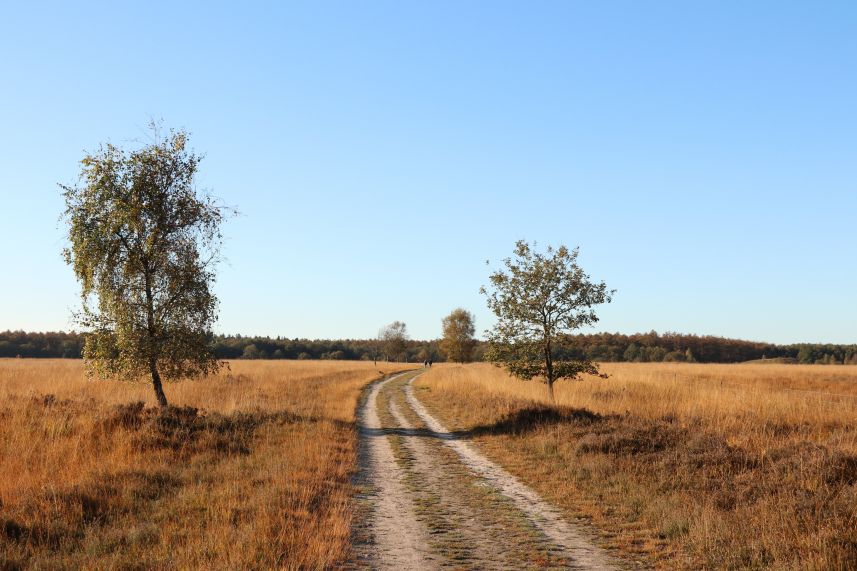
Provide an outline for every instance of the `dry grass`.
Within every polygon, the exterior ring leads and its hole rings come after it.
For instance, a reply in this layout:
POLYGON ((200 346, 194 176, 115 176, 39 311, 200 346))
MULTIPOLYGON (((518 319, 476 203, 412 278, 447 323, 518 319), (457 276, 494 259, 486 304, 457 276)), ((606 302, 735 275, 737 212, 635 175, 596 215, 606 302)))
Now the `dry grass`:
POLYGON ((31 568, 177 568, 233 569, 238 568, 328 568, 342 563, 348 555, 352 507, 350 480, 356 459, 355 411, 361 388, 380 375, 371 362, 233 361, 230 371, 208 379, 166 386, 173 407, 167 415, 150 408, 154 404, 149 386, 85 380, 79 361, 49 360, 0 360, 0 569, 31 568))
POLYGON ((557 384, 557 408, 546 407, 544 384, 516 381, 491 365, 437 366, 417 383, 420 398, 451 426, 471 432, 486 452, 574 516, 591 519, 611 545, 662 568, 700 568, 857 569, 857 366, 640 364, 604 364, 610 380, 591 379, 557 384))

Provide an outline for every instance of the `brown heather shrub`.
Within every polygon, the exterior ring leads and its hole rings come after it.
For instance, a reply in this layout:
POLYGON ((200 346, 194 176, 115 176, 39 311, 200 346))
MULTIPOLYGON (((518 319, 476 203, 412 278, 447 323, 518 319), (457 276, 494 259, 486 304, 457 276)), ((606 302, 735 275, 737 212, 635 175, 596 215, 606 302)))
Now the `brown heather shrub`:
POLYGON ((472 435, 486 452, 572 516, 591 520, 607 544, 662 569, 857 569, 857 398, 857 366, 634 364, 605 364, 602 368, 612 376, 607 380, 591 378, 557 385, 557 408, 547 406, 544 385, 513 380, 500 370, 487 364, 436 367, 416 382, 418 396, 452 428, 472 435))
POLYGON ((352 505, 350 480, 356 459, 355 410, 361 387, 380 375, 371 362, 270 361, 234 362, 230 370, 208 379, 166 386, 175 406, 162 413, 154 409, 149 386, 85 380, 80 361, 46 360, 0 360, 0 569, 155 569, 326 568, 338 566, 348 557, 352 505))

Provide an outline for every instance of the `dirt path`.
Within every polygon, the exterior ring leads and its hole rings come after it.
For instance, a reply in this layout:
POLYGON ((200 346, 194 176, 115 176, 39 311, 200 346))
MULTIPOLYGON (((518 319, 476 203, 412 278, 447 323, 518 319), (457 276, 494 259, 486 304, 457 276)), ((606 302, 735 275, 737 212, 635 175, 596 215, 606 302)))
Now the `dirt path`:
POLYGON ((358 485, 364 492, 361 499, 372 506, 367 530, 360 530, 357 535, 370 537, 363 544, 357 546, 355 564, 360 567, 365 566, 374 569, 434 569, 439 567, 429 551, 428 538, 423 527, 416 519, 410 497, 404 488, 402 471, 398 466, 390 443, 378 417, 376 402, 379 391, 387 383, 402 376, 398 376, 373 384, 358 414, 361 442, 359 456, 359 468, 358 485))
POLYGON ((356 567, 379 569, 512 569, 535 568, 608 570, 620 568, 605 552, 593 544, 532 490, 475 450, 473 446, 453 435, 431 416, 414 395, 411 384, 418 374, 406 373, 375 384, 370 389, 359 413, 361 428, 360 481, 363 511, 357 531, 356 567))

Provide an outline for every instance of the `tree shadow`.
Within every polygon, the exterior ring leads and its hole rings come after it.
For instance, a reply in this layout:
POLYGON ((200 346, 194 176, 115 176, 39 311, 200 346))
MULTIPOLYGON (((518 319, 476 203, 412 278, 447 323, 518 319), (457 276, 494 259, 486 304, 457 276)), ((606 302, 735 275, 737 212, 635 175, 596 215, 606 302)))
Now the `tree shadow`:
POLYGON ((584 408, 560 407, 554 407, 542 405, 535 405, 518 410, 506 415, 496 423, 477 426, 465 432, 470 437, 488 435, 508 435, 523 434, 556 425, 572 424, 578 427, 595 425, 604 421, 608 418, 584 408))
POLYGON ((466 430, 439 432, 426 428, 405 428, 399 427, 361 428, 361 433, 366 436, 388 436, 392 435, 412 437, 425 437, 446 440, 462 440, 487 435, 517 435, 531 432, 555 425, 572 424, 578 427, 589 426, 605 421, 607 417, 582 408, 560 407, 552 407, 540 405, 535 405, 518 410, 506 415, 495 423, 476 426, 466 430))
POLYGON ((221 456, 234 454, 247 455, 251 453, 255 434, 264 425, 282 426, 287 425, 326 422, 342 429, 354 429, 354 423, 321 416, 305 416, 285 410, 243 410, 222 413, 189 407, 146 408, 141 401, 117 406, 99 422, 104 433, 122 430, 132 433, 135 445, 142 449, 168 449, 181 455, 208 452, 221 456))

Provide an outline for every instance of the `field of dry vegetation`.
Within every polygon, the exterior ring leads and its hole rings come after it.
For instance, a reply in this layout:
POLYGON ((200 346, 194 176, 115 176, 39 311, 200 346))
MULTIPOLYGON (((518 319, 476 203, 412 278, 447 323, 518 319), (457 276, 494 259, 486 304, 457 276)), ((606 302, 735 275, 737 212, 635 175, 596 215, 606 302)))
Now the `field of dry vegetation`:
POLYGON ((319 568, 337 566, 348 558, 351 517, 351 477, 356 461, 355 409, 362 387, 380 375, 371 362, 305 361, 240 361, 213 378, 166 386, 174 408, 163 415, 154 410, 150 386, 85 380, 80 360, 0 360, 0 569, 156 568, 161 569, 319 568))
POLYGON ((491 458, 503 465, 572 517, 589 520, 602 531, 604 543, 662 569, 857 569, 857 366, 642 364, 604 364, 607 380, 593 378, 557 384, 557 408, 546 407, 544 384, 510 379, 503 371, 486 364, 436 366, 416 382, 418 398, 449 427, 468 433, 491 458))

